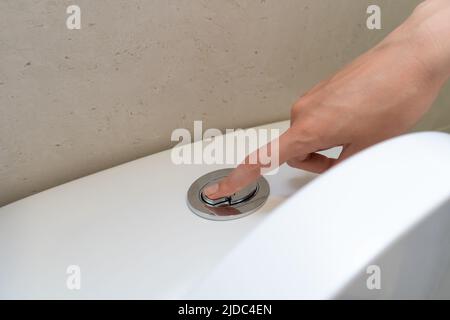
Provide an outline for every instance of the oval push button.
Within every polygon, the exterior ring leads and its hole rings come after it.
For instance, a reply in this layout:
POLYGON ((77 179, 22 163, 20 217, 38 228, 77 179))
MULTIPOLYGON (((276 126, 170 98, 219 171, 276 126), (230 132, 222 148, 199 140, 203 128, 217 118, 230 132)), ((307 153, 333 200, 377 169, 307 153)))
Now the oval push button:
POLYGON ((258 183, 254 183, 237 192, 230 197, 230 205, 232 205, 244 202, 249 200, 257 193, 258 189, 258 183))
MULTIPOLYGON (((229 204, 230 197, 224 197, 216 199, 212 199, 206 196, 202 190, 201 195, 201 199, 207 204, 212 206, 216 206, 225 204, 225 205, 229 204)), ((206 187, 202 189, 204 189, 207 187, 205 186, 206 187)))
POLYGON ((201 197, 203 201, 209 205, 214 206, 232 205, 244 202, 252 198, 256 193, 258 189, 258 183, 253 183, 243 189, 228 197, 224 197, 216 199, 212 199, 206 196, 203 191, 209 184, 204 187, 201 193, 201 197))
POLYGON ((209 199, 202 191, 208 186, 219 181, 230 174, 233 169, 222 169, 205 174, 192 183, 187 194, 187 203, 190 210, 199 216, 206 219, 220 221, 236 219, 244 217, 254 212, 262 206, 268 198, 270 191, 269 185, 265 178, 261 176, 257 181, 241 190, 230 196, 217 199, 209 199))

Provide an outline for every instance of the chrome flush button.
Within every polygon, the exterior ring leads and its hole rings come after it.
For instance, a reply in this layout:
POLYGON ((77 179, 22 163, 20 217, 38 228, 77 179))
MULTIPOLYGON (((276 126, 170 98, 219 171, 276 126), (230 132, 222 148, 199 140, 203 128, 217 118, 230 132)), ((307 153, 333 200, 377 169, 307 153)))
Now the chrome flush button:
POLYGON ((212 220, 228 220, 237 219, 251 214, 263 205, 267 199, 270 192, 270 188, 265 178, 261 177, 254 183, 234 194, 230 196, 217 199, 210 199, 202 192, 207 186, 220 180, 228 175, 233 169, 223 169, 217 171, 211 172, 201 177, 194 182, 188 190, 187 201, 189 208, 196 214, 201 217, 212 220))
MULTIPOLYGON (((203 190, 202 189, 201 195, 202 200, 206 202, 208 204, 213 206, 222 205, 222 204, 227 205, 234 205, 248 200, 253 197, 256 193, 258 189, 258 183, 254 183, 236 193, 228 197, 225 197, 217 199, 211 199, 206 196, 203 192, 203 190)), ((203 188, 204 189, 210 184, 208 184, 203 188)))

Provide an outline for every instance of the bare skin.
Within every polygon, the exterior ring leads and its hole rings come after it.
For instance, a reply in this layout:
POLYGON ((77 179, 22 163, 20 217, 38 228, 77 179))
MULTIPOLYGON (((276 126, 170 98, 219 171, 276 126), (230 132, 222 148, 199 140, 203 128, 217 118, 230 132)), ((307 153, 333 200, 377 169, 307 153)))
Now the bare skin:
MULTIPOLYGON (((336 74, 318 84, 299 99, 291 109, 291 126, 279 139, 279 164, 286 163, 293 167, 317 173, 321 173, 363 149, 387 139, 404 133, 413 127, 430 107, 450 75, 450 0, 425 0, 407 20, 376 46, 355 60, 336 74), (343 146, 343 150, 338 159, 328 158, 316 152, 336 146, 343 146)), ((231 195, 257 179, 261 173, 262 164, 248 164, 249 157, 228 176, 205 190, 205 194, 213 199, 231 195)))

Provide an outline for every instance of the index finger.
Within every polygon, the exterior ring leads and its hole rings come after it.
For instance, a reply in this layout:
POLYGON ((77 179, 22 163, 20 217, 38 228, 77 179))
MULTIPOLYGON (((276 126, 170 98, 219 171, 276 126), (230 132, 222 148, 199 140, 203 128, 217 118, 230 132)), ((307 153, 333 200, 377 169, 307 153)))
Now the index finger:
POLYGON ((261 175, 261 170, 269 165, 262 162, 261 154, 267 154, 267 150, 271 151, 270 159, 278 156, 277 166, 281 165, 290 159, 292 151, 290 147, 292 140, 290 130, 286 130, 281 136, 255 151, 246 157, 245 160, 226 177, 217 183, 205 188, 204 193, 209 199, 216 199, 232 195, 258 179, 261 175), (278 144, 278 148, 273 148, 274 143, 278 144), (256 163, 250 163, 252 159, 256 163))

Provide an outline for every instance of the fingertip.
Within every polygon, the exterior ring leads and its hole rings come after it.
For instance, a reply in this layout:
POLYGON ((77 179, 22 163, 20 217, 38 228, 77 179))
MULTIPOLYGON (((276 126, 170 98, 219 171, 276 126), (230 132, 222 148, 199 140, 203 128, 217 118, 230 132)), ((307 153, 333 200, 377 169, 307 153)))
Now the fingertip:
POLYGON ((219 185, 217 182, 206 187, 203 191, 203 192, 206 196, 210 198, 216 193, 219 191, 219 185))

